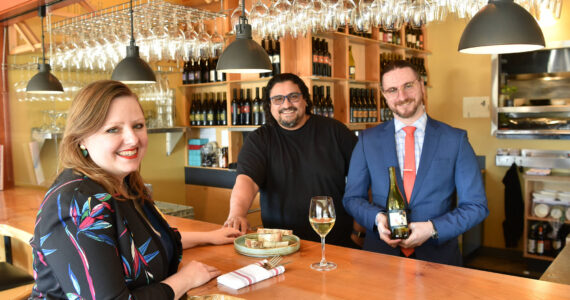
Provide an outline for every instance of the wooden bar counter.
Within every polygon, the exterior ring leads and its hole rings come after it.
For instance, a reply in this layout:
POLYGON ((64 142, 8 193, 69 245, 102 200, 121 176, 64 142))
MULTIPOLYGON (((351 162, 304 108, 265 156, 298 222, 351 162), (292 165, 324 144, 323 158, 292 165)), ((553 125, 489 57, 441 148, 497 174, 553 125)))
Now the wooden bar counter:
MULTIPOLYGON (((338 264, 337 269, 326 272, 313 271, 309 265, 320 260, 321 251, 319 243, 302 240, 300 251, 284 257, 284 262, 290 261, 284 274, 238 290, 234 290, 218 284, 215 279, 200 287, 189 291, 188 295, 202 295, 223 294, 248 299, 439 299, 570 299, 570 285, 536 280, 464 268, 450 266, 356 250, 330 245, 326 245, 326 258, 338 264)), ((41 201, 43 191, 18 188, 0 192, 0 224, 9 225, 32 233, 37 208, 41 201)), ((197 260, 216 267, 225 273, 238 269, 260 259, 240 255, 234 249, 232 244, 220 246, 203 246, 185 250, 183 256, 183 263, 197 260)), ((182 231, 200 231, 218 229, 220 225, 168 216, 168 223, 182 231)))

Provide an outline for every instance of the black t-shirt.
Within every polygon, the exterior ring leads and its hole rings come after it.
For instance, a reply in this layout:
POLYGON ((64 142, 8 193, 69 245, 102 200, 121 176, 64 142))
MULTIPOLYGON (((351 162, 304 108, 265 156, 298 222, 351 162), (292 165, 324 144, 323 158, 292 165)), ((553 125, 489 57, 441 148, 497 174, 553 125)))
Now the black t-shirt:
POLYGON ((308 215, 311 197, 320 195, 332 196, 335 205, 336 222, 332 230, 326 237, 327 243, 345 246, 353 245, 350 239, 352 227, 352 217, 345 211, 342 202, 351 154, 357 140, 356 136, 341 123, 333 119, 312 115, 302 127, 296 130, 286 130, 277 125, 265 125, 249 134, 239 154, 238 160, 237 173, 249 176, 259 186, 261 195, 260 201, 263 226, 269 228, 292 229, 294 234, 305 240, 320 241, 320 237, 311 228, 308 215))

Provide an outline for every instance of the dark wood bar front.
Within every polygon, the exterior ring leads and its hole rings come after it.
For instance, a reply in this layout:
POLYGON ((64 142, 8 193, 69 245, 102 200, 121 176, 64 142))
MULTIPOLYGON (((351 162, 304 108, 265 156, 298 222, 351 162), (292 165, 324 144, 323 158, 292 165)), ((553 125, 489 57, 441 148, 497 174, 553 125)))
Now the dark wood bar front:
MULTIPOLYGON (((447 299, 568 299, 570 292, 570 285, 524 278, 397 257, 328 245, 326 247, 326 257, 338 265, 337 269, 327 272, 319 272, 311 269, 309 265, 320 260, 321 250, 319 243, 302 241, 300 250, 284 258, 284 262, 292 261, 286 267, 285 273, 239 290, 233 290, 218 284, 216 280, 212 280, 203 286, 189 291, 191 295, 227 294, 246 299, 447 299)), ((0 192, 0 226, 10 226, 32 234, 37 210, 45 191, 40 189, 16 188, 0 192)), ((234 249, 232 244, 221 246, 205 246, 184 250, 183 263, 197 260, 216 267, 225 273, 238 269, 260 259, 240 255, 234 249)), ((168 223, 182 231, 202 231, 216 229, 221 225, 168 216, 168 223)))

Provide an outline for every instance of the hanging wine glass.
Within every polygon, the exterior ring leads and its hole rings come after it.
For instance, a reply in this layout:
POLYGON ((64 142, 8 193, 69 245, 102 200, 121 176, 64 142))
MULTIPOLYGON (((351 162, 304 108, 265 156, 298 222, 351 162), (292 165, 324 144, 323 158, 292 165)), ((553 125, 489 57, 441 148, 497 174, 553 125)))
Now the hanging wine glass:
POLYGON ((253 4, 251 9, 250 16, 249 20, 252 27, 253 32, 257 33, 259 36, 264 37, 266 36, 266 29, 264 25, 268 16, 269 10, 267 6, 260 0, 253 4))
POLYGON ((242 12, 242 6, 240 5, 238 5, 234 10, 231 15, 231 29, 230 34, 235 34, 235 26, 240 23, 240 19, 242 15, 249 20, 249 13, 246 8, 244 16, 244 12, 242 12))
POLYGON ((273 4, 269 11, 269 15, 274 21, 274 25, 271 34, 273 38, 277 39, 285 35, 287 31, 287 27, 291 6, 290 2, 287 0, 279 0, 273 4))
POLYGON ((211 55, 214 57, 219 57, 221 54, 224 44, 224 39, 222 35, 218 32, 217 25, 217 19, 215 19, 214 22, 214 32, 211 37, 211 44, 212 50, 211 55))
POLYGON ((188 61, 196 56, 195 53, 195 49, 198 37, 198 35, 195 31, 193 27, 192 21, 192 17, 189 12, 186 18, 185 28, 184 32, 183 57, 187 57, 183 60, 188 61))
POLYGON ((205 31, 204 26, 204 22, 200 22, 198 25, 198 30, 197 49, 197 53, 198 51, 200 57, 203 58, 207 58, 211 52, 211 38, 209 34, 205 31))

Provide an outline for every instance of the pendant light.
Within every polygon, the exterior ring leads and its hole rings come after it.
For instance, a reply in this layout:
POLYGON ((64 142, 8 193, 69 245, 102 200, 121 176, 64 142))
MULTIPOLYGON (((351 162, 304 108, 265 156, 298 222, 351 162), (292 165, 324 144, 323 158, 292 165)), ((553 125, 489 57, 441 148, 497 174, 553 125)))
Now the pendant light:
POLYGON ((247 23, 247 19, 245 15, 245 0, 241 0, 242 14, 239 19, 239 23, 235 26, 236 38, 223 52, 220 57, 217 64, 216 70, 225 73, 257 73, 272 72, 272 67, 271 62, 267 53, 261 46, 252 39, 252 30, 251 25, 247 23))
POLYGON ((511 53, 531 51, 537 50, 545 47, 545 42, 543 34, 538 24, 532 15, 526 10, 512 0, 489 0, 488 4, 479 11, 471 20, 467 25, 460 39, 458 50, 463 53, 474 54, 490 54, 511 53))
POLYGON ((38 63, 38 68, 39 72, 31 78, 26 87, 26 92, 30 93, 41 94, 60 94, 64 92, 63 86, 60 82, 54 75, 50 73, 51 68, 49 64, 46 63, 45 54, 44 33, 43 24, 43 20, 46 14, 46 5, 41 5, 38 9, 38 14, 41 19, 42 41, 42 63, 38 63))
POLYGON ((120 81, 126 84, 147 84, 156 82, 156 76, 151 68, 139 55, 139 48, 135 43, 134 34, 133 15, 132 0, 130 0, 130 15, 131 37, 130 44, 126 48, 126 57, 118 63, 113 72, 111 78, 113 80, 120 81))

